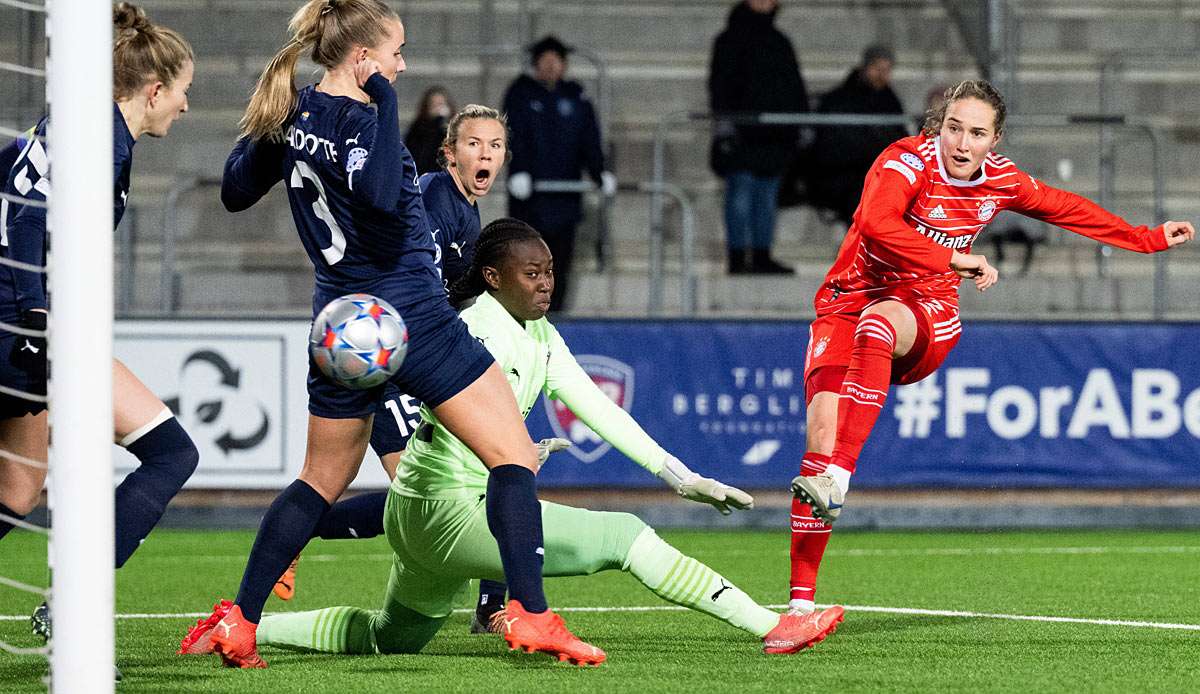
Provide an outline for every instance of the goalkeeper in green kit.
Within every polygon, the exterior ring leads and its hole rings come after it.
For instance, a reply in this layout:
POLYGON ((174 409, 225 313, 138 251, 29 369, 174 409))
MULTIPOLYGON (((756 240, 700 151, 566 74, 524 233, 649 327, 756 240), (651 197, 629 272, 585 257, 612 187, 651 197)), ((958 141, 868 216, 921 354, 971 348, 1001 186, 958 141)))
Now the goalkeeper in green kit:
MULTIPOLYGON (((471 579, 503 580, 504 574, 496 542, 488 526, 484 497, 488 471, 472 452, 423 408, 423 421, 402 458, 387 499, 384 526, 395 556, 382 610, 341 607, 263 617, 257 631, 258 644, 299 650, 344 653, 414 653, 420 651, 444 623, 471 579)), ((555 328, 545 318, 554 284, 551 254, 538 233, 522 221, 501 218, 482 230, 470 270, 452 289, 451 304, 475 303, 460 314, 472 334, 489 349, 507 376, 525 416, 542 392, 564 403, 597 434, 690 500, 711 504, 724 513, 753 507, 750 494, 696 474, 658 445, 623 409, 613 403, 578 365, 555 328)), ((840 606, 810 614, 782 615, 762 607, 717 572, 674 549, 638 518, 628 513, 597 512, 542 501, 545 576, 578 576, 605 570, 626 570, 661 598, 708 614, 762 639, 767 653, 793 653, 822 639, 843 616, 840 606)), ((492 623, 506 640, 522 627, 524 611, 519 602, 511 599, 492 623)), ((185 639, 183 652, 203 652, 211 627, 202 622, 185 639)), ((603 662, 604 653, 580 653, 561 657, 582 664, 603 662)), ((558 447, 543 441, 542 457, 558 447)))

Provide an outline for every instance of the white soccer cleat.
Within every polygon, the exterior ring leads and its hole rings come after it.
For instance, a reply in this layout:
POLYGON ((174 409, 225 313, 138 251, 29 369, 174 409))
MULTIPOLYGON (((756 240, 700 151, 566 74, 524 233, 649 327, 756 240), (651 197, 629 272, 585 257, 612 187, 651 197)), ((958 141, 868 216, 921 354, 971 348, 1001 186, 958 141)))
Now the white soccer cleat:
POLYGON ((791 486, 793 495, 811 505, 813 515, 819 519, 831 524, 839 517, 844 501, 844 495, 834 478, 826 472, 811 476, 798 476, 793 479, 791 486))

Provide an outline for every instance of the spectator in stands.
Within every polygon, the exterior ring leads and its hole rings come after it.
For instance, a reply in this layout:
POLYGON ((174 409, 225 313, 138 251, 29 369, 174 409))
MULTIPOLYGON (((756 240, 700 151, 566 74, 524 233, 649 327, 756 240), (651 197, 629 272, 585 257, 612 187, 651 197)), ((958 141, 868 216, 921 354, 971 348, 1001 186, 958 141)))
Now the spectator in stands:
POLYGON ((529 47, 532 75, 520 75, 508 88, 503 104, 509 127, 511 159, 508 178, 508 211, 510 216, 526 222, 540 231, 554 258, 556 288, 552 296, 551 311, 562 310, 567 296, 577 227, 582 218, 581 194, 575 193, 541 193, 533 191, 535 183, 545 181, 579 181, 582 172, 588 173, 607 197, 616 193, 616 177, 607 170, 595 111, 579 83, 565 79, 571 48, 554 36, 548 35, 529 47))
MULTIPOLYGON (((797 150, 799 126, 764 126, 737 124, 717 118, 709 163, 715 173, 725 179, 725 215, 729 273, 734 274, 756 273, 790 274, 792 270, 770 258, 774 234, 777 195, 781 180, 797 150)), ((808 97, 791 41, 773 25, 779 6, 778 0, 744 0, 733 7, 726 27, 714 40, 708 83, 710 108, 715 113, 797 113, 809 111, 808 97)))
MULTIPOLYGON (((849 225, 862 193, 865 176, 877 156, 891 143, 908 135, 903 124, 872 126, 825 126, 817 128, 809 186, 811 198, 815 205, 832 210, 840 221, 849 225)), ((892 50, 882 45, 872 45, 865 50, 860 64, 852 70, 843 83, 823 96, 818 109, 820 113, 883 114, 903 115, 904 110, 901 102, 891 87, 891 76, 895 61, 892 50)))
POLYGON ((431 86, 423 93, 414 119, 405 137, 405 143, 413 157, 419 173, 437 172, 441 170, 438 160, 438 155, 441 149, 450 117, 457 110, 447 90, 440 86, 431 86))

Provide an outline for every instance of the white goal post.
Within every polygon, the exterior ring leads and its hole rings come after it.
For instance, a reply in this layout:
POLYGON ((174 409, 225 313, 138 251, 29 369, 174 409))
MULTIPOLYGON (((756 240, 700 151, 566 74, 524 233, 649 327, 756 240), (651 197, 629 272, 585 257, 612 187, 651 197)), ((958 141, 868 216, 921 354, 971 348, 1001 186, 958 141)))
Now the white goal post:
POLYGON ((114 537, 112 373, 113 261, 112 5, 106 0, 48 0, 47 98, 50 112, 48 140, 52 185, 48 217, 50 251, 47 260, 52 307, 49 319, 51 448, 50 453, 51 546, 53 639, 51 643, 51 689, 60 692, 112 692, 114 688, 114 537))

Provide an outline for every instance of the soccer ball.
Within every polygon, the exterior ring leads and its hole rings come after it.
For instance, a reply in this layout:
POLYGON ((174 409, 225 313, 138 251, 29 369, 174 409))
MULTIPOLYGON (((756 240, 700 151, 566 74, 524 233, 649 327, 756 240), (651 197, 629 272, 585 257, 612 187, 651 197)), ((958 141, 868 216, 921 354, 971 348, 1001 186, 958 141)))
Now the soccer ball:
POLYGON ((338 297, 325 306, 315 319, 310 332, 309 353, 321 372, 344 387, 356 390, 369 389, 384 383, 399 370, 407 352, 408 331, 397 311, 385 301, 369 294, 358 293, 338 297))

